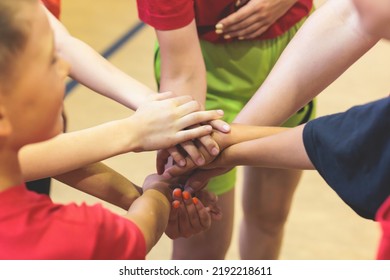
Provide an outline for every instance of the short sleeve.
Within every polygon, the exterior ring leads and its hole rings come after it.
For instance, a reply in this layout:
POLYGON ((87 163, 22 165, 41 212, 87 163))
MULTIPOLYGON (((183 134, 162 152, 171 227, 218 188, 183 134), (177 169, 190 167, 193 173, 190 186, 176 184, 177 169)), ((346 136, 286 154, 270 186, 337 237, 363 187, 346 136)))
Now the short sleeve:
POLYGON ((374 219, 377 210, 390 193, 390 98, 386 98, 363 105, 354 107, 343 113, 321 117, 307 123, 304 129, 303 138, 306 151, 313 164, 323 178, 354 211, 365 218, 374 219))
POLYGON ((42 2, 46 7, 54 16, 58 18, 60 17, 61 5, 61 0, 41 0, 42 2))
POLYGON ((194 11, 194 4, 193 0, 164 1, 160 0, 137 0, 138 13, 140 20, 159 30, 168 30, 177 29, 183 27, 187 25, 195 18, 194 11))
POLYGON ((115 214, 101 207, 96 207, 96 206, 91 209, 93 209, 95 217, 99 222, 97 230, 95 234, 96 237, 92 259, 114 259, 118 260, 121 259, 126 260, 124 259, 141 260, 146 258, 146 243, 143 235, 138 226, 129 220, 121 216, 115 214))

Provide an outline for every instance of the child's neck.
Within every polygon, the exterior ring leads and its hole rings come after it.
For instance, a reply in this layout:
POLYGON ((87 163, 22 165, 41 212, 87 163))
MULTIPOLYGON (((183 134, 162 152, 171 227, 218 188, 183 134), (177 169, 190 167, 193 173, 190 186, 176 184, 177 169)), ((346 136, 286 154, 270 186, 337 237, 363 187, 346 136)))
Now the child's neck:
POLYGON ((17 152, 8 150, 0 150, 0 192, 12 187, 22 184, 24 182, 20 166, 18 159, 18 155, 17 152))

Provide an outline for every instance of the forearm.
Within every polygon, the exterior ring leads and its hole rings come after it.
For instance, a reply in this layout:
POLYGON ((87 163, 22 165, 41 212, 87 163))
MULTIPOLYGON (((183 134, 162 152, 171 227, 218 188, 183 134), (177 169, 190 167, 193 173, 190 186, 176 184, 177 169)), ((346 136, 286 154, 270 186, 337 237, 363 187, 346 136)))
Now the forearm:
POLYGON ((258 166, 276 168, 303 169, 314 169, 314 168, 306 152, 303 141, 302 136, 304 125, 293 128, 287 129, 285 131, 266 137, 239 143, 231 146, 224 150, 218 159, 217 166, 234 166, 239 165, 254 166, 258 166))
POLYGON ((286 48, 266 80, 261 87, 236 118, 235 122, 258 125, 279 125, 310 101, 338 77, 377 42, 379 38, 373 38, 365 34, 358 20, 357 13, 350 0, 341 1, 337 0, 329 0, 312 15, 311 15, 286 48))
POLYGON ((70 76, 92 90, 114 100, 131 109, 136 110, 139 106, 141 104, 146 101, 147 97, 152 94, 156 94, 156 92, 131 77, 110 63, 92 49, 89 46, 73 37, 69 37, 67 42, 61 45, 61 53, 64 58, 72 64, 70 76))
POLYGON ((228 133, 219 133, 221 140, 217 141, 222 148, 223 148, 246 141, 262 138, 268 136, 287 130, 287 128, 281 127, 274 127, 256 126, 233 123, 231 126, 231 131, 228 133))
POLYGON ((101 162, 98 162, 54 177, 55 179, 74 188, 89 194, 119 207, 125 210, 128 210, 132 203, 139 197, 142 192, 142 188, 138 187, 126 178, 101 162))
POLYGON ((150 94, 155 94, 156 92, 132 78, 109 62, 88 45, 70 35, 64 26, 54 17, 47 11, 47 15, 54 31, 56 47, 59 54, 71 64, 71 69, 70 73, 71 77, 94 91, 99 93, 116 101, 133 110, 137 109, 140 104, 143 103, 150 94))
MULTIPOLYGON (((263 127, 253 126, 238 124, 232 124, 230 133, 224 133, 217 131, 213 131, 213 137, 222 151, 228 147, 235 144, 240 143, 251 140, 261 138, 281 132, 287 130, 287 128, 279 127, 263 127)), ((176 165, 166 170, 167 174, 174 177, 178 176, 189 175, 194 169, 198 167, 193 161, 187 160, 186 166, 180 167, 176 165)), ((205 156, 206 165, 214 161, 215 157, 212 156, 204 152, 205 147, 200 147, 200 149, 205 156)))
POLYGON ((176 30, 164 31, 157 31, 157 37, 159 41, 161 58, 161 67, 160 92, 168 91, 172 91, 177 95, 190 95, 201 104, 204 105, 206 93, 206 74, 205 67, 196 28, 195 20, 187 26, 176 30))
POLYGON ((167 226, 170 209, 170 202, 167 197, 170 196, 170 193, 165 193, 154 189, 150 189, 145 191, 143 195, 133 203, 128 212, 126 217, 134 222, 139 228, 144 235, 146 243, 147 251, 148 253, 150 251, 160 238, 164 232, 167 226))
POLYGON ((25 146, 20 150, 19 157, 24 177, 26 181, 47 177, 51 177, 68 172, 122 153, 134 151, 136 149, 135 145, 136 141, 134 140, 137 135, 137 125, 132 125, 130 118, 122 120, 114 121, 83 130, 66 133, 60 135, 47 141, 25 146))

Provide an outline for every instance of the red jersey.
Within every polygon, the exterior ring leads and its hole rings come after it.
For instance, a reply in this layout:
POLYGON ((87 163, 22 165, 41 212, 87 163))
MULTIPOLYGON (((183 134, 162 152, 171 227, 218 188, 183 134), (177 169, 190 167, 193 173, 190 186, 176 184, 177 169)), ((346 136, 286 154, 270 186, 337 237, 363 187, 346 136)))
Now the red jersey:
POLYGON ((130 221, 112 213, 99 205, 92 206, 71 204, 67 205, 54 204, 48 196, 35 193, 27 190, 25 186, 21 185, 6 190, 0 193, 0 259, 78 259, 145 259, 146 253, 146 245, 143 235, 136 225, 130 221))
MULTIPOLYGON (((223 43, 227 41, 222 36, 215 33, 215 25, 222 19, 236 11, 235 0, 220 0, 216 1, 204 0, 178 0, 172 1, 150 0, 137 0, 139 18, 146 23, 159 30, 168 30, 177 29, 186 26, 195 18, 200 38, 212 42, 221 42, 223 43)), ((313 5, 313 0, 300 0, 284 15, 275 22, 269 29, 255 40, 271 39, 281 35, 297 23, 304 17, 308 15, 313 5)))
POLYGON ((376 220, 380 223, 382 230, 382 236, 380 241, 378 250, 377 255, 377 259, 382 260, 390 260, 390 197, 387 198, 387 199, 382 206, 381 206, 376 215, 376 220))
POLYGON ((60 17, 60 12, 61 0, 41 0, 43 3, 52 14, 58 18, 60 17))

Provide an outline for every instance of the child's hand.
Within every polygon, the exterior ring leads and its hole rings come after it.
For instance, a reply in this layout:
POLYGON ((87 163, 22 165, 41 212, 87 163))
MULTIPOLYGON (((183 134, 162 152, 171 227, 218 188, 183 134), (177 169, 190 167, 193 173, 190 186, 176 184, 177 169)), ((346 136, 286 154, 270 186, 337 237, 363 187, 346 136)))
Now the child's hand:
POLYGON ((189 96, 172 97, 172 93, 162 93, 153 96, 151 101, 141 105, 131 118, 136 125, 137 131, 132 133, 137 133, 136 143, 131 144, 135 146, 134 151, 145 151, 163 149, 168 148, 180 143, 207 135, 211 133, 212 129, 211 125, 200 125, 193 128, 188 128, 196 125, 223 117, 223 111, 219 110, 205 111, 199 111, 201 105, 189 96))
POLYGON ((263 33, 274 23, 288 11, 297 1, 295 0, 236 0, 236 7, 240 9, 220 21, 216 26, 216 33, 221 35, 226 39, 237 37, 240 39, 252 39, 258 37, 263 33))
MULTIPOLYGON (((200 137, 198 141, 195 142, 196 139, 192 141, 188 141, 184 142, 179 145, 160 151, 157 156, 156 166, 158 174, 163 174, 169 158, 172 158, 173 162, 178 165, 182 167, 186 166, 186 157, 198 166, 202 166, 208 162, 207 158, 216 157, 219 153, 221 149, 217 141, 210 135, 205 135, 207 136, 200 137), (198 147, 204 147, 201 149, 198 147)), ((221 120, 215 120, 208 123, 214 128, 215 131, 223 133, 230 133, 230 126, 225 122, 221 120)))
POLYGON ((219 220, 222 215, 220 209, 217 204, 217 197, 213 194, 206 191, 203 191, 192 197, 188 191, 183 191, 179 188, 176 188, 173 192, 173 197, 172 208, 165 234, 172 239, 175 239, 181 237, 185 237, 187 238, 210 228, 211 220, 219 220))
MULTIPOLYGON (((180 165, 175 162, 174 164, 166 168, 164 172, 162 168, 161 169, 162 163, 166 164, 166 159, 169 154, 166 150, 158 153, 157 158, 157 167, 159 174, 162 174, 166 178, 176 177, 186 175, 188 175, 199 166, 193 162, 191 157, 187 156, 185 160, 186 161, 185 165, 183 164, 180 165)), ((229 144, 229 134, 220 132, 221 131, 214 130, 212 134, 213 139, 214 139, 220 148, 221 151, 226 148, 229 144)), ((204 165, 207 165, 213 161, 216 157, 209 154, 204 146, 198 143, 199 151, 203 154, 204 158, 204 165)))
POLYGON ((145 179, 142 188, 144 194, 147 190, 153 189, 158 191, 165 195, 169 201, 172 201, 171 191, 171 187, 173 183, 174 184, 172 180, 168 180, 157 174, 149 174, 145 179))

